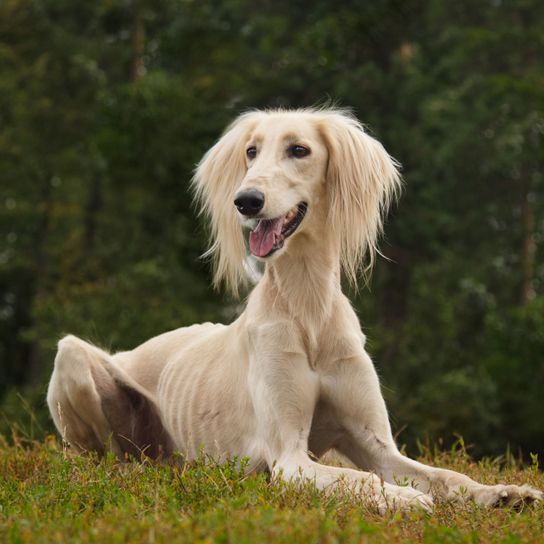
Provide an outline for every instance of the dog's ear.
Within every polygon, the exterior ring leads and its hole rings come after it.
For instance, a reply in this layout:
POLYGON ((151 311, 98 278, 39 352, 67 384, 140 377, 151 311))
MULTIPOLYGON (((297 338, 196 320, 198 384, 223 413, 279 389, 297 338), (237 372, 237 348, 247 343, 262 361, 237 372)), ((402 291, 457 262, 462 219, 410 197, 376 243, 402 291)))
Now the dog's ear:
POLYGON ((377 249, 377 239, 382 229, 383 218, 393 198, 399 191, 401 184, 401 178, 398 170, 399 164, 390 156, 379 142, 367 134, 361 124, 352 116, 345 112, 324 112, 325 119, 319 126, 329 153, 326 182, 329 202, 328 223, 335 233, 340 245, 340 256, 343 269, 351 284, 356 285, 359 269, 368 272, 372 267, 377 249), (362 262, 367 253, 366 266, 362 262))
POLYGON ((246 173, 245 146, 250 132, 257 122, 258 112, 250 112, 240 116, 228 127, 220 139, 205 155, 197 166, 192 183, 196 200, 200 207, 201 212, 207 215, 210 221, 210 247, 204 255, 212 258, 214 267, 214 286, 218 287, 224 281, 227 288, 236 296, 239 285, 247 280, 245 265, 246 251, 240 222, 233 202, 235 193, 246 173))

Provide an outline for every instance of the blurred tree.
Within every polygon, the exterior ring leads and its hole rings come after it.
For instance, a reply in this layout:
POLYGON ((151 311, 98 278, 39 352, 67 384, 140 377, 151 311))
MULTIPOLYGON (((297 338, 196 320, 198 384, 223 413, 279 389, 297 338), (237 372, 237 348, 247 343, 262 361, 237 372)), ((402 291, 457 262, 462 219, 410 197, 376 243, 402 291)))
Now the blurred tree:
POLYGON ((544 437, 536 415, 543 411, 542 311, 544 268, 542 261, 544 86, 543 62, 544 6, 535 0, 442 3, 438 0, 315 1, 181 0, 100 0, 71 3, 64 0, 8 0, 0 5, 0 384, 6 414, 18 412, 15 388, 37 383, 28 393, 39 412, 57 338, 68 331, 115 349, 126 349, 166 329, 209 319, 229 319, 236 306, 210 291, 207 265, 198 259, 206 242, 191 205, 188 187, 193 166, 234 116, 248 107, 307 106, 330 99, 352 108, 403 165, 406 187, 399 211, 392 214, 383 248, 386 257, 376 266, 371 291, 352 293, 384 384, 401 440, 413 446, 420 437, 451 439, 456 432, 479 445, 478 454, 503 452, 506 439, 513 448, 544 452, 544 437))

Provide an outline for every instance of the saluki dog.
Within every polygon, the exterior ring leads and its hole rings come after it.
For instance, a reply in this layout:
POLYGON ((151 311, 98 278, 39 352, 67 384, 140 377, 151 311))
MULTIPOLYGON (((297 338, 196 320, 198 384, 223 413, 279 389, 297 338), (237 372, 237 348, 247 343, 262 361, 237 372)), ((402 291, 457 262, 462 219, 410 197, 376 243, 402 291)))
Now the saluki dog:
POLYGON ((424 465, 401 454, 394 441, 376 371, 364 348, 365 340, 356 315, 341 288, 341 274, 352 283, 372 265, 385 211, 401 185, 397 163, 348 111, 329 109, 254 111, 239 116, 198 164, 193 181, 196 198, 210 223, 211 243, 208 255, 214 260, 215 285, 224 283, 235 294, 248 277, 248 251, 265 265, 263 275, 249 296, 244 312, 230 325, 204 323, 164 333, 130 351, 110 354, 72 335, 60 340, 47 398, 52 417, 63 439, 78 451, 104 451, 108 448, 124 459, 128 455, 166 456, 175 451, 190 461, 202 452, 219 462, 229 457, 250 458, 248 470, 269 470, 273 478, 314 482, 318 488, 336 491, 349 488, 382 510, 417 507, 432 510, 433 499, 473 501, 485 505, 541 500, 544 494, 528 485, 484 485, 456 472, 424 465), (316 460, 333 447, 362 470, 324 465, 316 460), (252 229, 246 246, 243 226, 252 229))

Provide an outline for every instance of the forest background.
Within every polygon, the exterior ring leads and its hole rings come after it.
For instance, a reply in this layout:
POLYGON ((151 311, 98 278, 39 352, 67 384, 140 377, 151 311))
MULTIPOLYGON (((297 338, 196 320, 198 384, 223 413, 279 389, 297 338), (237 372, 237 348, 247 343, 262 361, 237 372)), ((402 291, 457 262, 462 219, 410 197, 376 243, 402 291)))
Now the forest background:
POLYGON ((91 0, 4 0, 0 5, 0 432, 8 436, 13 426, 34 439, 53 431, 44 400, 57 340, 65 333, 77 334, 110 350, 126 350, 163 331, 205 320, 228 321, 239 311, 239 303, 211 290, 209 265, 199 257, 206 245, 206 229, 192 205, 189 187, 193 166, 238 113, 253 107, 301 107, 332 100, 351 109, 403 165, 404 193, 388 220, 380 258, 368 287, 351 294, 379 372, 399 442, 414 452, 419 441, 451 443, 461 434, 476 455, 544 453, 544 198, 544 3, 537 0, 457 0, 290 1, 280 0, 91 0))

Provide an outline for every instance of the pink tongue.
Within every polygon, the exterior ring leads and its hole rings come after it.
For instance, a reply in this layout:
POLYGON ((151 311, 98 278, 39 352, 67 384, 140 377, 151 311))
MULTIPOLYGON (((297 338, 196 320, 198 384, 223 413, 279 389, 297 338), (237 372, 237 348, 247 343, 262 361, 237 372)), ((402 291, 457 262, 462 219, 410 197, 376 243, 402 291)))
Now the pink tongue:
POLYGON ((249 244, 252 254, 259 257, 264 257, 270 253, 274 245, 276 238, 280 236, 283 223, 285 216, 278 217, 280 218, 269 220, 260 220, 255 230, 249 233, 249 244))

